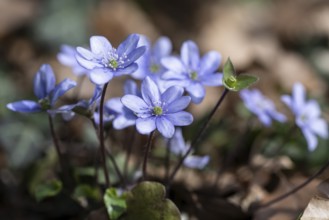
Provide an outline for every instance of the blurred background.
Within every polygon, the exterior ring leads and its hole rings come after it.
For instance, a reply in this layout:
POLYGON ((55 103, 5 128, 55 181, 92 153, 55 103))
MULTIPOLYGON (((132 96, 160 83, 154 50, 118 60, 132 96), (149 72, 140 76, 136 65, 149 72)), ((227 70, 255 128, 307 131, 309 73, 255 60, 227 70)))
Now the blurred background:
MULTIPOLYGON (((59 81, 66 77, 76 79, 69 68, 62 66, 57 60, 56 56, 62 44, 68 44, 74 46, 88 46, 90 35, 105 35, 115 47, 132 32, 147 35, 153 43, 159 36, 166 35, 172 40, 175 52, 179 53, 182 42, 189 39, 194 40, 199 46, 202 54, 213 49, 220 52, 223 58, 223 64, 229 55, 238 72, 249 72, 259 76, 260 80, 255 87, 261 89, 265 95, 276 101, 279 110, 289 115, 289 111, 279 100, 281 95, 290 93, 293 83, 299 81, 305 85, 311 97, 316 98, 320 103, 325 118, 329 119, 328 91, 329 75, 329 1, 325 0, 155 0, 31 0, 0 0, 0 184, 7 187, 0 187, 1 205, 0 212, 11 206, 4 202, 4 198, 8 198, 8 192, 17 193, 16 189, 7 186, 16 186, 22 183, 26 177, 20 174, 30 169, 36 159, 44 157, 46 153, 44 146, 48 146, 50 141, 47 120, 40 119, 42 115, 27 116, 11 112, 5 108, 6 104, 17 100, 33 98, 33 78, 42 63, 51 63, 59 81)), ((212 133, 203 153, 211 153, 210 146, 228 145, 235 133, 243 130, 246 118, 250 116, 241 108, 239 95, 232 93, 217 116, 226 118, 217 132, 212 133), (226 131, 224 126, 234 126, 226 131)), ((327 142, 321 140, 319 149, 310 156, 305 147, 298 151, 298 146, 289 151, 294 159, 301 162, 308 156, 312 168, 319 166, 328 158, 327 142)), ((202 118, 211 109, 223 88, 208 88, 206 98, 201 105, 189 107, 197 119, 202 118)), ((86 135, 79 125, 70 125, 76 138, 95 144, 95 138, 86 135)), ((109 86, 108 96, 119 96, 122 92, 122 79, 115 79, 109 86)), ((82 98, 89 98, 93 91, 90 83, 86 80, 80 94, 82 98)), ((70 128, 60 130, 63 139, 73 135, 64 133, 70 128)), ((279 130, 283 127, 277 127, 273 130, 279 130)))

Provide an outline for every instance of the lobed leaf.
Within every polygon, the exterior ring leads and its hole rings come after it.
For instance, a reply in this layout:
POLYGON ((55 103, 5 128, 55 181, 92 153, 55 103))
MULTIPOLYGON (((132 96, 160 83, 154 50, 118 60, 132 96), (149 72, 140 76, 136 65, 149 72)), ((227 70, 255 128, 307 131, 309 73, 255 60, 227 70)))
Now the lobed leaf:
POLYGON ((55 196, 56 195, 61 191, 62 187, 62 183, 58 180, 54 179, 45 183, 37 185, 35 188, 34 193, 35 197, 38 202, 41 201, 46 198, 55 196))
POLYGON ((118 194, 115 188, 108 188, 105 193, 103 198, 105 203, 108 215, 111 220, 115 220, 117 219, 126 211, 127 207, 126 201, 125 199, 125 195, 118 195, 118 194))
POLYGON ((149 220, 179 220, 181 219, 179 210, 178 209, 173 202, 165 198, 165 188, 162 184, 155 182, 150 182, 144 181, 139 184, 132 189, 127 195, 127 211, 123 218, 120 218, 120 220, 134 220, 138 219, 149 220))

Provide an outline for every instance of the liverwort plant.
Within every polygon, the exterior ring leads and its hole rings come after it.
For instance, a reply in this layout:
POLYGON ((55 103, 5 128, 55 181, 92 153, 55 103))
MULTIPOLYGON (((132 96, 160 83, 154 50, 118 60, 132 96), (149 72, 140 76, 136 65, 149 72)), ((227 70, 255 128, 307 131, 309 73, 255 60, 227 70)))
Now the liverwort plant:
POLYGON ((186 126, 191 124, 193 120, 193 116, 189 113, 183 110, 188 106, 191 100, 190 96, 183 96, 184 88, 177 86, 172 86, 162 93, 160 93, 159 89, 155 83, 151 78, 147 77, 142 81, 141 90, 142 97, 134 95, 126 95, 121 98, 123 105, 134 112, 137 117, 136 124, 137 131, 142 134, 148 134, 157 129, 164 137, 169 138, 173 137, 175 130, 175 126, 186 126))
POLYGON ((131 34, 119 45, 117 49, 113 48, 110 42, 104 36, 94 36, 90 38, 90 43, 91 51, 80 47, 77 48, 77 54, 76 58, 80 65, 81 65, 85 68, 90 70, 89 79, 97 85, 104 85, 102 91, 100 102, 99 119, 99 134, 101 153, 101 158, 107 185, 109 186, 110 182, 107 169, 106 164, 103 124, 104 101, 107 87, 110 80, 115 76, 119 76, 132 73, 137 70, 138 66, 135 61, 145 53, 145 46, 138 47, 139 35, 137 34, 131 34))
POLYGON ((134 112, 137 117, 136 126, 137 131, 142 134, 149 134, 149 137, 143 163, 143 178, 145 181, 146 175, 146 165, 152 139, 154 135, 154 131, 158 130, 164 137, 169 138, 173 137, 175 130, 175 126, 186 126, 191 124, 193 120, 193 116, 189 113, 183 110, 188 106, 191 100, 190 96, 183 96, 184 91, 183 87, 175 86, 170 87, 162 93, 152 79, 147 77, 142 81, 141 90, 142 97, 134 95, 126 95, 121 98, 123 105, 134 112))
POLYGON ((247 89, 245 89, 240 92, 240 96, 242 99, 247 109, 257 116, 261 123, 268 127, 272 124, 273 119, 282 123, 286 121, 286 116, 276 110, 275 106, 272 100, 269 99, 262 94, 259 90, 255 89, 251 90, 247 89))
POLYGON ((47 111, 53 109, 55 104, 59 97, 63 95, 69 90, 76 86, 76 82, 70 79, 65 79, 61 82, 55 86, 56 81, 55 76, 52 69, 50 65, 45 64, 41 66, 34 79, 34 93, 38 100, 36 101, 28 100, 24 100, 11 103, 7 104, 7 108, 13 111, 24 113, 29 113, 47 111))
POLYGON ((235 71, 233 64, 229 57, 224 65, 223 73, 222 82, 225 88, 222 94, 218 100, 216 104, 209 114, 193 139, 188 149, 185 153, 181 158, 178 163, 175 167, 168 180, 168 185, 169 185, 182 165, 183 165, 185 160, 190 154, 197 145, 201 138, 205 132, 211 120, 222 103, 229 91, 239 91, 248 87, 258 81, 258 77, 251 75, 238 76, 235 71), (229 83, 230 81, 234 81, 234 83, 229 83))
POLYGON ((67 161, 63 157, 60 146, 59 141, 55 133, 51 111, 54 109, 56 101, 69 90, 76 86, 76 82, 69 79, 65 79, 56 85, 56 81, 54 73, 50 65, 46 64, 43 64, 35 76, 34 81, 34 93, 38 100, 36 101, 28 100, 24 100, 11 103, 7 104, 7 108, 13 111, 18 112, 24 113, 47 112, 48 114, 49 124, 51 133, 56 150, 59 160, 61 168, 64 173, 64 178, 65 182, 68 182, 70 177, 69 176, 67 168, 67 161))
POLYGON ((218 52, 214 51, 208 52, 201 58, 200 57, 198 46, 192 41, 187 41, 182 44, 180 54, 180 58, 173 56, 163 58, 161 62, 164 67, 168 69, 164 74, 163 72, 162 78, 169 81, 168 83, 183 86, 188 93, 192 97, 192 102, 197 104, 201 103, 204 98, 206 92, 204 86, 218 86, 222 85, 222 73, 216 72, 219 67, 221 60, 221 56, 218 52))
POLYGON ((293 87, 292 96, 287 95, 283 95, 281 98, 284 103, 290 108, 293 113, 295 117, 295 121, 296 125, 300 128, 307 142, 308 148, 312 152, 317 146, 318 141, 316 136, 323 138, 328 138, 328 127, 327 123, 321 116, 321 112, 320 107, 316 100, 306 100, 306 92, 304 86, 300 83, 295 83, 293 87))
POLYGON ((114 76, 118 76, 126 74, 130 74, 137 70, 138 66, 135 61, 142 56, 145 51, 145 46, 137 47, 139 39, 139 35, 135 34, 132 34, 127 37, 127 39, 120 44, 116 50, 111 44, 105 37, 101 36, 92 36, 90 39, 90 45, 91 51, 81 47, 77 47, 77 54, 76 58, 80 65, 91 71, 89 75, 91 81, 96 84, 101 85, 109 82, 114 76))

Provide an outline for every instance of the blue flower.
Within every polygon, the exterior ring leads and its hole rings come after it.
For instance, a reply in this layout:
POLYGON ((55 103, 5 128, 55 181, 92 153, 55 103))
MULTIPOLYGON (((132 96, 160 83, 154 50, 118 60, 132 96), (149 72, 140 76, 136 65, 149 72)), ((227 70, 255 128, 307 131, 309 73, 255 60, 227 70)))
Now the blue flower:
POLYGON ((173 86, 167 89, 165 92, 161 93, 154 81, 151 78, 147 77, 143 81, 141 87, 142 98, 135 95, 126 95, 121 98, 121 100, 124 106, 133 111, 138 118, 136 121, 136 127, 139 133, 144 134, 148 134, 157 129, 165 138, 171 138, 174 134, 175 130, 175 126, 186 126, 192 123, 194 117, 189 113, 182 110, 187 107, 190 102, 191 98, 187 96, 183 96, 184 89, 177 86, 173 86))
POLYGON ((266 126, 270 126, 272 122, 272 119, 276 120, 280 122, 285 122, 287 118, 283 114, 278 112, 275 108, 275 106, 273 102, 262 94, 259 90, 255 89, 251 90, 245 89, 240 92, 240 96, 242 99, 246 107, 259 118, 260 121, 266 126))
POLYGON ((172 51, 172 44, 169 38, 165 37, 160 37, 155 43, 152 48, 150 42, 148 38, 142 35, 141 34, 140 40, 138 45, 146 46, 146 50, 144 54, 141 58, 137 60, 138 68, 131 76, 137 79, 142 80, 148 75, 159 87, 160 91, 164 91, 166 89, 165 80, 161 79, 162 74, 167 70, 161 63, 161 59, 170 55, 172 51))
POLYGON ((125 74, 130 74, 137 70, 138 66, 135 61, 142 56, 145 51, 145 46, 137 47, 139 39, 139 35, 133 34, 128 36, 126 40, 121 43, 117 49, 113 48, 111 44, 105 37, 99 36, 92 36, 90 39, 90 43, 91 51, 80 47, 77 48, 77 54, 76 58, 80 65, 91 71, 89 76, 92 82, 99 85, 102 85, 109 82, 114 76, 119 76, 125 74))
POLYGON ((76 48, 73 47, 68 45, 62 45, 61 48, 60 52, 57 54, 57 58, 61 64, 62 64, 71 68, 73 73, 78 76, 81 76, 88 73, 88 70, 83 67, 77 62, 76 57, 77 53, 76 48))
POLYGON ((55 86, 55 77, 52 69, 50 65, 46 64, 41 66, 34 79, 34 92, 39 101, 25 100, 19 101, 7 104, 7 108, 13 111, 25 113, 31 113, 36 112, 47 111, 53 108, 55 103, 58 99, 62 95, 72 88, 76 86, 76 82, 69 79, 65 79, 61 82, 55 86))
POLYGON ((101 98, 102 88, 101 86, 96 86, 94 92, 93 96, 88 100, 81 100, 74 104, 66 105, 60 107, 60 108, 49 111, 54 114, 58 113, 62 115, 65 120, 69 120, 73 118, 73 117, 76 113, 85 116, 89 118, 92 118, 94 114, 95 110, 98 105, 100 98, 101 98))
POLYGON ((304 86, 300 83, 294 83, 293 89, 292 96, 284 95, 281 98, 284 103, 289 107, 295 116, 295 121, 297 125, 301 130, 307 142, 309 151, 313 151, 316 147, 318 142, 316 135, 317 135, 323 138, 328 138, 328 130, 327 123, 324 119, 319 116, 321 116, 321 112, 320 108, 318 104, 315 100, 306 100, 306 94, 304 86))
MULTIPOLYGON (((106 115, 112 115, 113 117, 113 127, 118 130, 134 125, 137 119, 137 117, 134 113, 134 112, 124 106, 121 101, 121 98, 117 97, 109 100, 105 103, 105 109, 106 115)), ((132 80, 127 80, 124 85, 124 94, 127 95, 129 94, 141 97, 141 95, 137 88, 137 84, 132 80)))
POLYGON ((197 104, 201 102, 205 95, 205 90, 204 86, 218 86, 222 85, 222 74, 217 72, 216 72, 220 64, 221 60, 221 56, 218 52, 213 51, 206 53, 200 60, 199 50, 196 44, 192 41, 187 41, 182 44, 181 50, 181 55, 180 59, 177 57, 172 56, 163 58, 161 61, 164 67, 168 69, 163 75, 162 78, 167 80, 171 80, 173 84, 179 85, 184 87, 191 97, 193 102, 197 104))
MULTIPOLYGON (((177 128, 174 135, 170 140, 170 151, 174 154, 178 156, 183 156, 187 151, 189 147, 189 144, 186 144, 183 137, 182 132, 180 128, 177 128)), ((183 163, 186 167, 199 169, 203 169, 209 162, 210 158, 208 155, 204 156, 188 155, 184 161, 183 163)))

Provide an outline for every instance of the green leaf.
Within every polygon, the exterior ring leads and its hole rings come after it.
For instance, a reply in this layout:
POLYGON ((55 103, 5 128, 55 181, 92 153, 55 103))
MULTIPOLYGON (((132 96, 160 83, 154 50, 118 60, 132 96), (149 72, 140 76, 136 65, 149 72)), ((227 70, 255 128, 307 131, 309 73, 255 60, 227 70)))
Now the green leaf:
POLYGON ((38 202, 46 198, 55 196, 56 195, 61 191, 62 187, 62 183, 58 180, 54 179, 45 183, 37 185, 34 190, 34 194, 36 199, 38 202))
POLYGON ((108 214, 111 220, 115 220, 119 218, 126 210, 127 206, 125 196, 124 194, 120 196, 118 194, 115 188, 110 188, 108 189, 107 189, 104 195, 104 200, 108 214))
POLYGON ((258 81, 260 79, 256 76, 244 74, 242 74, 236 77, 237 81, 235 88, 234 92, 235 91, 239 91, 243 89, 247 88, 258 81))
POLYGON ((228 77, 234 76, 235 78, 236 74, 236 73, 233 65, 230 59, 231 58, 228 58, 224 65, 223 74, 224 72, 224 78, 230 78, 228 77))
POLYGON ((138 219, 149 220, 179 220, 181 219, 179 210, 178 209, 173 202, 165 198, 165 188, 162 184, 155 182, 149 182, 145 181, 140 183, 131 190, 131 192, 127 193, 127 211, 123 218, 120 218, 120 220, 134 220, 138 219))
POLYGON ((99 189, 95 187, 94 188, 89 185, 85 184, 80 184, 82 185, 77 186, 74 191, 73 196, 74 198, 78 198, 83 197, 92 199, 97 200, 101 198, 101 194, 99 189))

